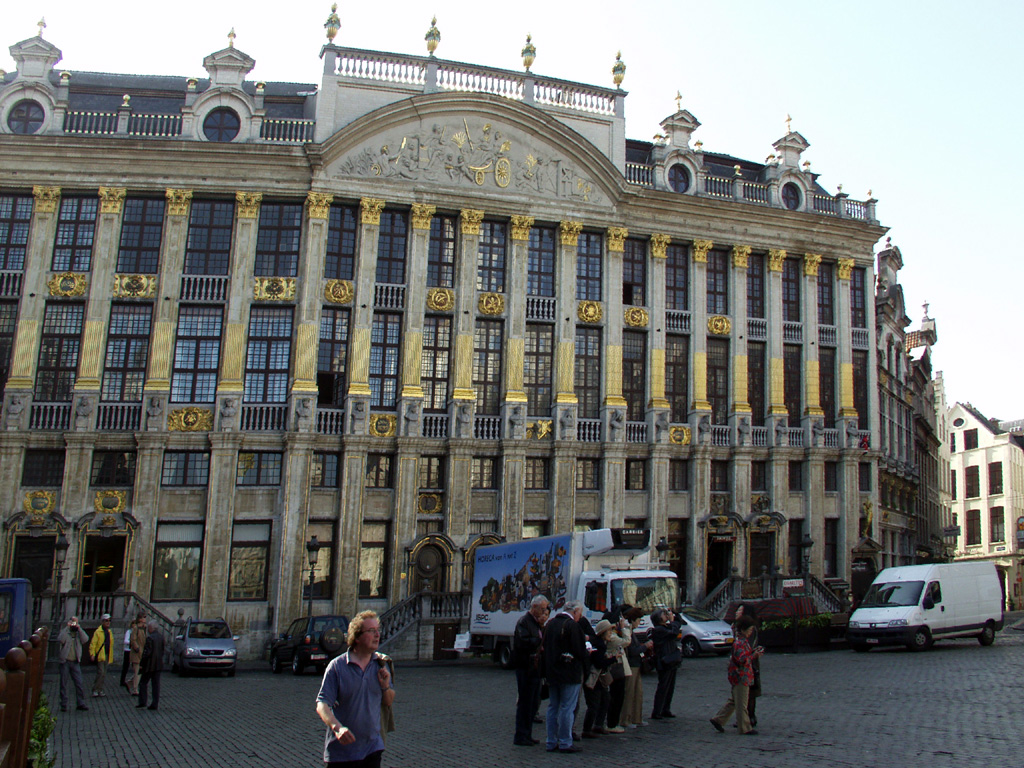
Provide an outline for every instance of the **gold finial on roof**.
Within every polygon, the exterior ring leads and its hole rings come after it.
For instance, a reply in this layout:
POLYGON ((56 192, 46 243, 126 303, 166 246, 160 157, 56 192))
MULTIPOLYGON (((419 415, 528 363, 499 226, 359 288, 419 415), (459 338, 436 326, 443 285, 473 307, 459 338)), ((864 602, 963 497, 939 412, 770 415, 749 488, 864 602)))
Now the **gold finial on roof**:
POLYGON ((331 13, 323 26, 324 26, 329 43, 333 43, 334 40, 340 28, 340 19, 337 14, 337 2, 331 5, 331 13))
POLYGON ((437 21, 436 16, 434 16, 431 21, 431 26, 424 37, 427 44, 428 55, 433 56, 441 38, 441 35, 436 25, 437 21))
POLYGON ((681 93, 678 89, 675 97, 676 107, 677 112, 681 111, 681 93))
POLYGON ((698 139, 695 143, 695 148, 697 152, 701 152, 703 147, 703 143, 702 141, 698 139))
POLYGON ((233 27, 232 27, 230 31, 227 36, 229 41, 228 48, 234 48, 234 43, 236 36, 237 36, 233 27))
POLYGON ((38 33, 38 37, 43 38, 43 31, 47 25, 45 21, 45 18, 41 18, 39 22, 37 22, 37 26, 39 29, 38 33))
POLYGON ((130 107, 130 95, 126 93, 127 94, 123 94, 122 101, 122 107, 130 107))
POLYGON ((790 114, 789 115, 788 113, 785 121, 786 123, 787 135, 792 132, 791 126, 792 118, 790 114))
POLYGON ((621 61, 621 50, 616 55, 616 61, 612 68, 613 80, 616 87, 620 87, 625 75, 626 69, 625 63, 621 61))
POLYGON ((521 52, 522 57, 525 69, 529 71, 531 66, 535 60, 537 51, 535 46, 532 43, 532 37, 529 33, 526 39, 526 43, 521 52))

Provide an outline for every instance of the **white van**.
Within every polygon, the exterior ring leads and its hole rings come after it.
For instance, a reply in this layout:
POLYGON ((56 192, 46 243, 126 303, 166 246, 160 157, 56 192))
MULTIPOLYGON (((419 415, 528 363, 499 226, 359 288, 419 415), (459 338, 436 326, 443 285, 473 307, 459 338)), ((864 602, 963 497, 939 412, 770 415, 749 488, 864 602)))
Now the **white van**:
POLYGON ((980 644, 987 646, 993 643, 996 631, 1003 628, 1003 598, 995 565, 983 562, 958 562, 954 563, 895 567, 884 569, 875 579, 849 621, 846 637, 849 644, 855 651, 866 651, 875 646, 904 644, 912 650, 926 650, 937 639, 976 636, 980 644))

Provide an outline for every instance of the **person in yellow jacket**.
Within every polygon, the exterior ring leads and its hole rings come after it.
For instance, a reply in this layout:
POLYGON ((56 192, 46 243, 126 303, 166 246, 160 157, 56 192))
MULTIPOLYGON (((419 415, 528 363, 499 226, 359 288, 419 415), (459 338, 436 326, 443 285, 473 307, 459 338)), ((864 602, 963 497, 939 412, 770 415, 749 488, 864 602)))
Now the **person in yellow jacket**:
POLYGON ((104 686, 108 666, 112 659, 114 645, 111 629, 111 618, 109 614, 103 614, 101 618, 101 625, 95 631, 90 642, 89 651, 96 663, 97 669, 96 678, 92 690, 92 697, 105 697, 104 686))

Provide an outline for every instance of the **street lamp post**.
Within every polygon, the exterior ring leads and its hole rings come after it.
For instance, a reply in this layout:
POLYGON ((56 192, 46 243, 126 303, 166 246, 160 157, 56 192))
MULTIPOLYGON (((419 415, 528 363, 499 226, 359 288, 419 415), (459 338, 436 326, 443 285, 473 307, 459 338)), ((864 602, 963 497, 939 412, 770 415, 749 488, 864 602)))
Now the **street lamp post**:
POLYGON ((309 616, 313 616, 313 589, 315 572, 320 546, 316 535, 313 535, 306 545, 308 563, 310 568, 309 575, 309 587, 308 610, 309 616))
POLYGON ((811 548, 815 545, 809 534, 805 533, 800 543, 802 559, 802 570, 805 583, 805 592, 809 591, 810 557, 811 548))
POLYGON ((55 558, 57 574, 55 614, 60 610, 60 620, 63 621, 62 588, 63 576, 66 566, 66 560, 69 547, 69 541, 61 530, 55 544, 55 558))

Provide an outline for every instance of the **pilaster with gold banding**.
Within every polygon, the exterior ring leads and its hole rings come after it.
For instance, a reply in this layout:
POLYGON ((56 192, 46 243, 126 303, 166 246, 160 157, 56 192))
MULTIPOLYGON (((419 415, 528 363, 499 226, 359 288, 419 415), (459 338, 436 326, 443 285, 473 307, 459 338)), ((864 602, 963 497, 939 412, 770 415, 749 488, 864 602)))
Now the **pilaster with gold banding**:
POLYGON ((380 218, 385 205, 384 200, 369 197, 360 199, 360 232, 358 252, 355 265, 354 284, 355 296, 361 297, 359 301, 354 301, 352 307, 350 341, 348 394, 354 396, 369 396, 369 361, 371 345, 371 331, 373 319, 373 300, 380 229, 380 218))
POLYGON ((622 298, 623 257, 625 240, 629 232, 625 227, 612 226, 606 230, 604 241, 605 257, 604 261, 602 294, 606 317, 613 319, 605 324, 604 352, 606 363, 605 394, 604 405, 608 407, 622 407, 627 404, 623 396, 622 330, 624 324, 616 321, 624 316, 624 308, 622 298))
POLYGON ((845 419, 856 419, 858 415, 854 405, 853 384, 851 303, 851 277, 855 261, 851 258, 839 258, 837 266, 836 320, 838 345, 837 352, 837 372, 839 392, 838 400, 839 412, 838 417, 845 419))
POLYGON ((766 280, 766 307, 768 314, 768 411, 769 415, 784 416, 788 413, 785 403, 783 347, 782 282, 782 272, 787 253, 781 249, 769 249, 768 254, 766 280))
POLYGON ((509 255, 506 280, 507 321, 506 328, 506 351, 504 359, 504 403, 526 403, 527 399, 524 389, 524 365, 526 322, 527 272, 530 229, 533 224, 533 218, 525 215, 516 215, 511 217, 509 225, 509 255))
POLYGON ((708 254, 713 246, 712 240, 698 239, 693 242, 691 248, 691 294, 692 298, 691 313, 693 333, 691 337, 693 366, 692 380, 693 386, 692 399, 692 410, 706 412, 711 411, 711 405, 708 399, 707 376, 707 358, 708 314, 705 297, 707 281, 707 266, 708 254))
POLYGON ((330 211, 334 195, 310 191, 304 201, 305 225, 304 251, 299 263, 300 272, 296 281, 295 338, 295 367, 291 390, 293 394, 315 395, 318 391, 316 379, 320 319, 323 303, 323 285, 330 211))
POLYGON ((648 262, 647 299, 650 310, 652 332, 649 336, 650 344, 650 407, 654 409, 669 409, 671 405, 666 397, 666 375, 665 371, 666 353, 666 339, 665 335, 666 321, 666 248, 672 242, 669 236, 658 233, 651 235, 648 246, 649 256, 648 262))
POLYGON ((560 222, 557 241, 556 266, 557 270, 556 285, 556 320, 555 335, 556 343, 555 400, 558 405, 574 406, 578 401, 575 393, 574 374, 575 344, 577 312, 576 279, 578 240, 582 227, 581 223, 567 220, 560 222))
POLYGON ((236 195, 235 214, 235 235, 233 239, 230 264, 232 277, 225 317, 220 376, 217 389, 217 395, 239 394, 244 391, 243 379, 251 292, 254 281, 254 268, 260 206, 263 193, 237 191, 236 195))
POLYGON ((484 211, 477 209, 463 209, 460 214, 460 246, 458 264, 458 278, 456 282, 456 307, 469 310, 455 315, 455 356, 452 380, 452 400, 464 402, 476 401, 472 380, 472 367, 475 324, 478 305, 476 287, 476 272, 480 238, 480 232, 484 211))
MULTIPOLYGON (((402 381, 400 397, 404 399, 422 399, 421 366, 423 335, 423 320, 426 308, 428 287, 423 279, 409 279, 406 286, 407 297, 403 321, 404 325, 402 340, 402 381)), ((421 276, 427 274, 431 226, 436 209, 434 205, 416 203, 411 208, 411 242, 407 274, 421 276)))
POLYGON ((804 332, 803 346, 805 415, 812 417, 819 417, 825 415, 820 403, 820 386, 818 352, 818 281, 819 269, 822 259, 821 255, 808 253, 803 257, 803 293, 802 312, 804 332))
POLYGON ((729 286, 729 308, 732 319, 732 332, 730 342, 730 353, 732 357, 731 381, 732 385, 730 412, 738 414, 749 414, 751 410, 749 403, 748 378, 747 319, 747 275, 751 250, 750 245, 733 245, 730 256, 729 286))

